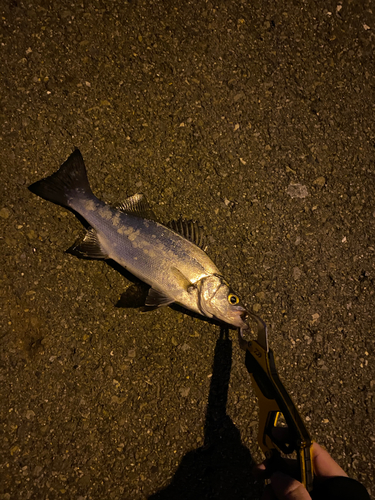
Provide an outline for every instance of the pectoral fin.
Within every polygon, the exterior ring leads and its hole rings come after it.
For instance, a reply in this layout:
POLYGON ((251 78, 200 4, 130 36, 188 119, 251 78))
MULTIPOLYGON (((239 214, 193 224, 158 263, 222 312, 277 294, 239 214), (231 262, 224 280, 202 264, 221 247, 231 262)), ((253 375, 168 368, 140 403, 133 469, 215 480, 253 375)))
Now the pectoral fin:
POLYGON ((146 307, 161 307, 166 306, 174 302, 174 300, 163 293, 156 290, 152 288, 150 288, 145 304, 146 307))
POLYGON ((176 268, 172 268, 172 271, 175 277, 178 281, 180 286, 182 288, 190 293, 192 290, 196 288, 196 285, 191 283, 185 275, 180 271, 176 268))

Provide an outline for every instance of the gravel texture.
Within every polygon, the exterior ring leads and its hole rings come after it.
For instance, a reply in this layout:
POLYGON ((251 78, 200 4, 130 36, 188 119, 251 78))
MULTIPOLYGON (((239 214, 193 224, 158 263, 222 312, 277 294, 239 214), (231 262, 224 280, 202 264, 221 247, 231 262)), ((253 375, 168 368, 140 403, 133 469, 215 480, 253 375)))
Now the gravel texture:
POLYGON ((114 307, 131 281, 105 262, 80 260, 64 252, 84 230, 74 215, 31 194, 26 186, 55 171, 77 146, 84 155, 93 191, 106 202, 117 203, 137 192, 144 192, 163 223, 180 215, 199 220, 208 235, 210 256, 250 307, 267 322, 280 373, 314 439, 324 444, 349 475, 362 481, 373 494, 375 453, 374 412, 375 225, 374 106, 375 3, 371 0, 315 1, 171 1, 151 0, 58 2, 13 0, 2 3, 1 52, 1 162, 0 207, 2 316, 0 394, 1 402, 0 499, 260 499, 262 487, 251 476, 252 462, 263 460, 257 444, 258 407, 234 332, 227 333, 218 326, 171 307, 143 314, 137 308, 114 307))

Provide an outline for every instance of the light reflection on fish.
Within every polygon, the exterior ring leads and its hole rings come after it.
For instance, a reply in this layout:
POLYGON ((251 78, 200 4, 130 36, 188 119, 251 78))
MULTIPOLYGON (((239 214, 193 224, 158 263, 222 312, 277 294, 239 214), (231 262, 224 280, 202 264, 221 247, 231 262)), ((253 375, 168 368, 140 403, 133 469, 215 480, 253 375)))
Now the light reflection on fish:
POLYGON ((73 210, 82 216, 92 226, 84 238, 73 250, 86 257, 104 259, 112 259, 146 283, 151 286, 145 306, 156 307, 177 303, 186 308, 209 318, 215 318, 236 327, 245 328, 246 311, 239 298, 232 290, 213 262, 202 249, 204 239, 200 226, 191 221, 174 221, 169 228, 153 220, 152 213, 143 195, 139 194, 129 197, 120 207, 113 208, 96 198, 90 188, 83 159, 80 152, 77 148, 56 173, 31 185, 29 189, 40 197, 73 210))

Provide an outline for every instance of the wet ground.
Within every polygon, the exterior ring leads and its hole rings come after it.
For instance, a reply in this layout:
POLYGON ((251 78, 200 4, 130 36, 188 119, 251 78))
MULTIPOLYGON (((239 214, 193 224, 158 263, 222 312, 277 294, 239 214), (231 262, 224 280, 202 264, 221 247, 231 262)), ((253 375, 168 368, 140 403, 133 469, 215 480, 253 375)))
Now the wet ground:
POLYGON ((183 216, 201 221, 209 240, 208 253, 247 304, 267 322, 280 373, 314 439, 325 445, 342 467, 374 492, 374 323, 375 237, 374 96, 375 2, 368 0, 333 2, 273 1, 165 2, 157 1, 59 2, 59 9, 49 1, 3 1, 1 39, 1 172, 0 197, 3 315, 1 341, 1 470, 0 499, 213 499, 259 499, 262 488, 250 475, 252 463, 263 459, 257 444, 258 408, 234 330, 228 336, 220 327, 169 307, 149 313, 114 306, 133 283, 105 262, 81 260, 64 252, 84 230, 74 215, 31 194, 26 186, 55 171, 77 146, 84 155, 92 188, 101 199, 114 204, 137 192, 145 193, 161 222, 183 216))

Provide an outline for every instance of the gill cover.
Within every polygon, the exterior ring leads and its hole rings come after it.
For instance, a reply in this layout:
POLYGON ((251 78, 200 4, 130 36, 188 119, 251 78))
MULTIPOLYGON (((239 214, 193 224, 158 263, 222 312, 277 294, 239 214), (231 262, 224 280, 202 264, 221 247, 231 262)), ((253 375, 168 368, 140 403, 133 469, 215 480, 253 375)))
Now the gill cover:
POLYGON ((242 318, 246 311, 239 298, 230 288, 225 279, 221 275, 214 274, 203 278, 196 284, 198 289, 198 303, 201 313, 210 318, 215 318, 237 327, 242 327, 246 326, 242 318))

